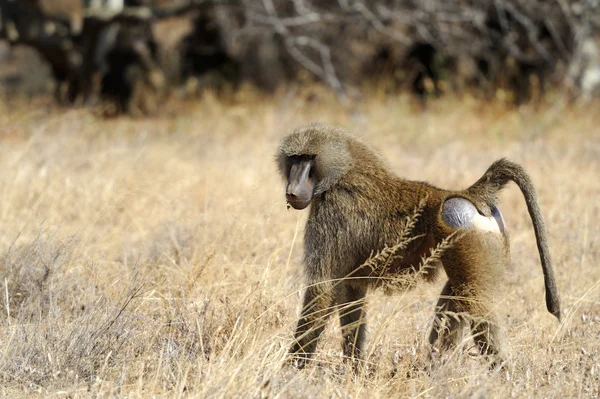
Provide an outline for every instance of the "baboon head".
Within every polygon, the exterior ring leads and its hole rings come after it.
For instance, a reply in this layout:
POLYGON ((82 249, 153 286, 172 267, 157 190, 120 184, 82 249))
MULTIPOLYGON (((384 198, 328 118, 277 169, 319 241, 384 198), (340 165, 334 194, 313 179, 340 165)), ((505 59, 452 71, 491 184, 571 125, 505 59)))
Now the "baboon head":
POLYGON ((298 210, 306 208, 316 196, 320 195, 336 184, 344 174, 352 168, 353 162, 348 145, 347 135, 340 129, 314 124, 295 131, 286 137, 280 147, 278 155, 278 163, 279 169, 287 183, 286 190, 286 198, 289 205, 298 210))

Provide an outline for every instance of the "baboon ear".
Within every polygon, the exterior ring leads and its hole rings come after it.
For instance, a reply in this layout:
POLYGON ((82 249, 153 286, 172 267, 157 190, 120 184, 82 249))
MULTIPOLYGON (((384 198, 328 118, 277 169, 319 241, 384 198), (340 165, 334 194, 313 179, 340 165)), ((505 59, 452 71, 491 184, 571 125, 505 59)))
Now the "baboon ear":
POLYGON ((346 172, 352 168, 354 161, 350 153, 347 142, 347 138, 343 137, 336 137, 335 140, 332 140, 321 147, 320 151, 315 159, 316 169, 316 173, 318 177, 318 181, 315 190, 315 195, 319 195, 335 186, 346 172))

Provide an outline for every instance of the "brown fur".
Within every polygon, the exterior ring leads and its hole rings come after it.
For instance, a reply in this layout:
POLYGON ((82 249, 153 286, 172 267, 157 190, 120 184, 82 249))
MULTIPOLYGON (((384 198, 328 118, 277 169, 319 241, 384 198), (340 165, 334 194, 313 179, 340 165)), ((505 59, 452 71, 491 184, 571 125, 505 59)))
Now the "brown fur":
POLYGON ((431 344, 446 348, 457 342, 462 325, 471 325, 482 354, 489 355, 496 361, 505 358, 498 318, 494 304, 499 281, 509 260, 509 245, 506 233, 496 233, 473 228, 457 229, 446 224, 441 216, 441 209, 446 200, 453 197, 462 197, 472 202, 482 216, 490 216, 496 204, 496 193, 510 180, 515 181, 524 193, 534 226, 545 277, 548 310, 559 318, 560 311, 543 222, 534 189, 528 176, 520 166, 503 159, 496 161, 474 185, 463 191, 442 190, 424 182, 410 181, 396 177, 370 148, 338 127, 311 125, 296 130, 283 139, 278 156, 279 169, 287 180, 291 162, 300 157, 313 160, 315 185, 304 240, 306 288, 302 312, 296 328, 295 341, 290 351, 301 368, 315 351, 318 339, 332 310, 339 309, 344 341, 344 355, 350 358, 358 358, 364 346, 365 324, 364 300, 367 289, 375 282, 369 269, 360 267, 371 255, 400 241, 404 222, 421 203, 423 208, 412 231, 413 236, 422 236, 409 244, 400 258, 386 270, 396 272, 410 272, 419 268, 421 257, 457 230, 460 236, 442 255, 440 261, 428 274, 428 279, 433 278, 442 263, 448 278, 437 306, 438 311, 430 337, 431 344), (452 312, 463 314, 458 318, 452 317, 452 312))

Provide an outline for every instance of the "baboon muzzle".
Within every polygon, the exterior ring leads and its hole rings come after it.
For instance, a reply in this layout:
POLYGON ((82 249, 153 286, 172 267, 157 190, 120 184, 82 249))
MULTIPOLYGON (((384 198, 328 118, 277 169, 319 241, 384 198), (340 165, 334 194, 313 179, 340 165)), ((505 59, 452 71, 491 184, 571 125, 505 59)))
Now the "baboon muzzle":
POLYGON ((312 166, 312 161, 308 160, 304 160, 293 164, 290 169, 288 177, 288 183, 286 189, 286 198, 288 203, 295 209, 300 210, 306 208, 312 200, 314 185, 311 172, 312 166))

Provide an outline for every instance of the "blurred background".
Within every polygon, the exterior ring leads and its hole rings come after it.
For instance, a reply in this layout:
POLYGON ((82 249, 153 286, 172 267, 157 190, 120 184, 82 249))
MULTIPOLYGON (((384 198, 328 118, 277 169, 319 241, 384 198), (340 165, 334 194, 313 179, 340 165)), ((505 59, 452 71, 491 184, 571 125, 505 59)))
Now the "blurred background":
POLYGON ((51 93, 59 105, 100 106, 106 114, 150 115, 156 113, 164 101, 175 96, 193 98, 208 90, 227 96, 247 84, 269 93, 289 84, 303 85, 318 82, 330 88, 342 103, 349 104, 360 100, 368 88, 382 89, 385 94, 411 93, 418 102, 449 93, 469 93, 484 99, 495 99, 516 105, 539 101, 549 93, 563 93, 568 101, 587 100, 600 93, 600 8, 598 0, 532 0, 436 1, 380 0, 372 1, 258 0, 0 0, 0 86, 3 95, 24 94, 30 96, 51 93))

